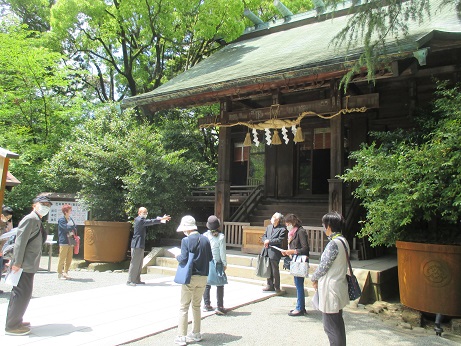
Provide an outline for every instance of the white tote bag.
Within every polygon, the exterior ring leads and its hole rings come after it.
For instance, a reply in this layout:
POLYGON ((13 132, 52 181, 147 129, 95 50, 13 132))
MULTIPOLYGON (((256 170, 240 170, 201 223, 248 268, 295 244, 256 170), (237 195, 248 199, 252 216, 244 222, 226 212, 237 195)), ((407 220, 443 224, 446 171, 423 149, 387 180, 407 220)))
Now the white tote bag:
POLYGON ((307 278, 309 275, 309 266, 308 257, 304 255, 293 255, 293 257, 290 263, 290 274, 294 276, 307 278))

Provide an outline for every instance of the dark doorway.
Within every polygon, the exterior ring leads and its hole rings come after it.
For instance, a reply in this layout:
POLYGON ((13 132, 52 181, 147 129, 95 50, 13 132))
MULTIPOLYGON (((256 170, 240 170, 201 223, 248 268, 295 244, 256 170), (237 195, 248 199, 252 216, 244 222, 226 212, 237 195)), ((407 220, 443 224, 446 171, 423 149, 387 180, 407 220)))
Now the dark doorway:
POLYGON ((294 177, 293 173, 294 161, 294 148, 293 143, 291 140, 288 144, 272 145, 266 147, 266 169, 265 182, 266 196, 279 198, 280 197, 292 197, 294 192, 293 185, 294 177))
POLYGON ((312 161, 312 194, 328 194, 329 191, 328 180, 330 177, 330 149, 319 149, 317 150, 313 150, 312 161))

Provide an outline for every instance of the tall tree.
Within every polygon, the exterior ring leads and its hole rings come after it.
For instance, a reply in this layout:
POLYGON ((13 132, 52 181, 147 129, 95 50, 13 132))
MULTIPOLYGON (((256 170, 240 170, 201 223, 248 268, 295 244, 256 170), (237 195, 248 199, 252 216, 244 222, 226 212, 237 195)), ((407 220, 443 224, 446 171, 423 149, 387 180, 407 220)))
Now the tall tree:
POLYGON ((58 0, 51 10, 51 22, 52 32, 56 39, 63 42, 63 49, 72 59, 96 74, 98 79, 86 79, 86 83, 95 90, 98 97, 101 101, 119 100, 127 95, 135 95, 155 89, 168 77, 177 73, 176 69, 185 70, 220 46, 215 40, 219 37, 229 40, 238 36, 243 29, 243 24, 227 13, 243 12, 241 1, 235 0, 217 0, 212 2, 172 0, 148 0, 140 2, 135 0, 117 0, 113 1, 93 0, 58 0), (180 59, 181 63, 168 64, 174 59, 180 59))
POLYGON ((29 204, 32 196, 41 190, 43 186, 37 178, 37 174, 41 170, 44 160, 52 156, 65 138, 70 136, 73 130, 82 120, 84 104, 80 98, 70 88, 73 79, 76 71, 63 65, 63 58, 59 53, 53 52, 43 47, 39 34, 26 30, 19 26, 13 25, 6 26, 3 22, 0 29, 0 145, 20 154, 20 158, 11 162, 10 168, 22 183, 6 196, 7 203, 13 202, 15 207, 23 208, 29 204))

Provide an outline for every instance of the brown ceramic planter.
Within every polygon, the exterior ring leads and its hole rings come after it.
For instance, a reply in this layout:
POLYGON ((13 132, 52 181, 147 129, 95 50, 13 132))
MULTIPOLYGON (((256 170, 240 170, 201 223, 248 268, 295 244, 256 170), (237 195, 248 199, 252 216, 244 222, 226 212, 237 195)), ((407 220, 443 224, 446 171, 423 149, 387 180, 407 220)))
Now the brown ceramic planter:
POLYGON ((453 245, 442 245, 397 241, 396 243, 398 258, 398 271, 400 295, 401 303, 416 310, 435 314, 439 313, 448 316, 461 316, 461 246, 453 245))
POLYGON ((127 251, 131 224, 127 222, 116 222, 94 221, 85 221, 84 252, 84 260, 91 262, 108 262, 113 263, 120 262, 125 260, 127 251))

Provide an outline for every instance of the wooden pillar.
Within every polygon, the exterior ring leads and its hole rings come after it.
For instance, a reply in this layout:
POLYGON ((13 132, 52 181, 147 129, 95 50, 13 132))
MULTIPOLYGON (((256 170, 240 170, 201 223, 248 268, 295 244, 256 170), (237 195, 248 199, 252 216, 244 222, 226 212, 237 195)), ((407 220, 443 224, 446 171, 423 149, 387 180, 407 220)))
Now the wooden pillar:
POLYGON ((339 175, 343 173, 344 138, 343 132, 342 119, 341 115, 338 115, 330 120, 331 138, 330 174, 330 179, 328 179, 329 185, 329 211, 336 211, 344 215, 343 190, 343 182, 335 176, 339 175))
POLYGON ((8 169, 9 162, 9 158, 5 157, 0 157, 0 180, 1 178, 0 185, 0 205, 3 205, 4 193, 4 192, 6 188, 6 180, 8 169))
MULTIPOLYGON (((220 127, 219 132, 218 155, 218 171, 217 182, 215 188, 215 215, 223 222, 228 220, 230 216, 230 179, 231 157, 231 127, 220 127)), ((226 111, 229 111, 230 106, 230 102, 221 102, 221 119, 226 118, 226 111)))
POLYGON ((19 155, 9 151, 2 148, 0 148, 0 205, 3 205, 4 193, 4 192, 6 188, 6 181, 9 163, 10 158, 17 158, 20 156, 19 155))

